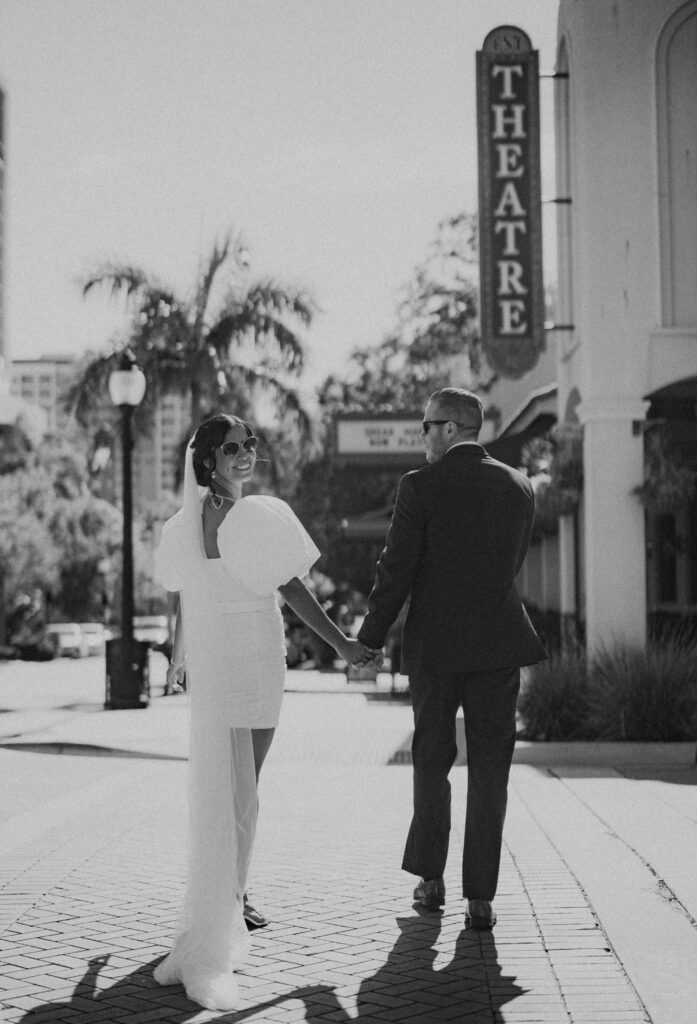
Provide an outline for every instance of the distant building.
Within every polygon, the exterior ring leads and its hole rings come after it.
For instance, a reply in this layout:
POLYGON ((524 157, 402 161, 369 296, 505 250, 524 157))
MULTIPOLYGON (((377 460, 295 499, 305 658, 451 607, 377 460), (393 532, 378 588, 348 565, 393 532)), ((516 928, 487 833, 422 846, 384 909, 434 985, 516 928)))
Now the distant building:
POLYGON ((163 396, 155 412, 151 435, 137 439, 134 451, 133 470, 134 494, 140 502, 156 503, 175 493, 181 485, 179 475, 183 462, 181 450, 182 441, 186 438, 190 422, 190 404, 187 397, 173 394, 163 396))
MULTIPOLYGON (((133 479, 134 499, 137 504, 156 503, 177 489, 177 473, 180 460, 179 446, 189 425, 189 403, 187 398, 177 395, 166 395, 156 411, 151 435, 137 438, 133 460, 133 479)), ((45 433, 52 435, 63 435, 71 429, 71 417, 64 409, 62 400, 65 391, 74 378, 78 364, 74 358, 45 356, 40 358, 14 360, 9 367, 10 393, 32 406, 40 408, 45 416, 45 433)), ((95 418, 94 427, 95 435, 100 426, 106 428, 104 436, 112 439, 113 452, 114 494, 120 494, 120 467, 118 412, 105 396, 104 404, 95 418)))
POLYGON ((10 366, 10 393, 43 410, 46 418, 46 433, 53 435, 64 433, 70 418, 63 410, 60 400, 61 395, 74 376, 75 368, 75 361, 68 357, 41 357, 43 358, 13 360, 10 366))

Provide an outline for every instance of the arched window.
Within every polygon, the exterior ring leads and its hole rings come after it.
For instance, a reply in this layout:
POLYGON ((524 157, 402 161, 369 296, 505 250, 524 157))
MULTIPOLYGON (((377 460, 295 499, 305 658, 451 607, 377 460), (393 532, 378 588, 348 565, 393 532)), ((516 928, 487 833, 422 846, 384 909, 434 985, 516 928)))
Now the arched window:
POLYGON ((658 39, 656 54, 657 122, 662 326, 668 328, 697 327, 697 0, 688 0, 666 23, 658 39))

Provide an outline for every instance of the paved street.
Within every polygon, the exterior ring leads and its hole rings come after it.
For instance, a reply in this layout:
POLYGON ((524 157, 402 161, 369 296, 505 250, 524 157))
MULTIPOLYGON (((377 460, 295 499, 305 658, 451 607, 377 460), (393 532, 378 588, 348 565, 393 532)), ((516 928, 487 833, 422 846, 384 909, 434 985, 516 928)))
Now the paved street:
POLYGON ((103 712, 103 659, 43 665, 0 664, 0 771, 0 1021, 31 1024, 235 1021, 388 1022, 548 1022, 552 1024, 693 1024, 697 1018, 697 779, 694 744, 682 750, 637 750, 634 763, 572 763, 552 744, 546 759, 514 764, 496 928, 491 935, 465 931, 458 881, 467 773, 461 765, 452 772, 454 821, 445 913, 420 915, 411 905, 412 878, 398 868, 410 814, 411 770, 394 755, 408 749, 412 714, 405 704, 371 700, 337 676, 290 672, 282 722, 262 775, 260 820, 250 891, 254 902, 271 916, 272 925, 255 934, 253 954, 240 976, 242 1006, 236 1014, 201 1012, 178 987, 160 989, 151 979, 152 968, 168 947, 181 899, 186 845, 186 696, 160 697, 162 665, 153 664, 153 701, 147 710, 103 712))

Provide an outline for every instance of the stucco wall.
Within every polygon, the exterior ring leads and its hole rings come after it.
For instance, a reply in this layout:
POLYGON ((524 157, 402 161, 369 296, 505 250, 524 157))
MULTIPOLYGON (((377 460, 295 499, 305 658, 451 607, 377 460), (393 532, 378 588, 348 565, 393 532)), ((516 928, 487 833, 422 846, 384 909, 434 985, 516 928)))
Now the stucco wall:
MULTIPOLYGON (((697 155, 697 100, 690 105, 689 96, 697 97, 697 61, 687 62, 679 77, 681 121, 672 124, 670 175, 666 173, 666 139, 663 127, 670 104, 671 77, 690 46, 673 49, 674 66, 665 74, 666 37, 697 10, 696 0, 560 0, 558 30, 560 52, 570 77, 558 85, 557 130, 558 162, 567 175, 560 187, 567 189, 573 204, 560 216, 559 275, 562 303, 575 327, 560 339, 557 369, 561 410, 572 387, 580 392, 579 416, 584 424, 584 573, 587 634, 590 648, 620 639, 644 641, 646 624, 644 512, 631 491, 643 478, 643 441, 640 426, 647 407, 644 397, 661 385, 697 373, 697 323, 674 323, 667 314, 666 296, 675 282, 665 267, 680 265, 683 294, 689 288, 691 231, 676 231, 682 215, 697 224, 694 159, 697 155), (676 175, 676 154, 687 153, 682 179, 676 175), (669 181, 678 182, 681 188, 666 199, 669 181)), ((675 305, 684 320, 689 299, 675 305)), ((562 580, 562 592, 569 591, 568 581, 562 580)))

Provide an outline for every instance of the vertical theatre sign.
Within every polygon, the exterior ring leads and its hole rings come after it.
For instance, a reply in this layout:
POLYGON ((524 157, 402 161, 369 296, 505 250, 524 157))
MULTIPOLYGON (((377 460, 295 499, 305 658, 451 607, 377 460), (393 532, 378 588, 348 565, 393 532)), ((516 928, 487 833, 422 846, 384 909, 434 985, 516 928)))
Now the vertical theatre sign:
POLYGON ((542 265, 539 131, 538 54, 527 35, 516 27, 502 26, 490 31, 477 55, 477 92, 479 171, 480 305, 482 342, 491 367, 504 377, 519 378, 533 367, 545 346, 542 265))

